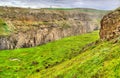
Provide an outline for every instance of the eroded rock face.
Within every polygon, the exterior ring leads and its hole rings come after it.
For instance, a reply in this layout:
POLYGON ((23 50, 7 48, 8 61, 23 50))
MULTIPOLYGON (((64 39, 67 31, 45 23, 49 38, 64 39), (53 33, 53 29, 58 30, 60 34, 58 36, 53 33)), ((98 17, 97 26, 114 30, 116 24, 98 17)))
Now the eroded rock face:
POLYGON ((102 21, 101 22, 100 34, 100 38, 104 40, 110 40, 119 36, 120 36, 120 10, 119 9, 115 11, 114 11, 103 17, 102 21))
POLYGON ((1 37, 0 40, 0 49, 11 49, 20 48, 31 47, 43 44, 49 42, 63 38, 69 36, 77 35, 80 34, 93 31, 94 30, 90 29, 90 26, 87 26, 87 29, 86 26, 79 26, 77 27, 73 27, 66 29, 65 29, 58 27, 42 28, 35 30, 30 30, 25 32, 21 32, 14 34, 11 35, 7 37, 1 37))
POLYGON ((2 8, 3 10, 1 14, 0 15, 1 18, 4 18, 10 30, 11 31, 9 36, 1 36, 0 39, 0 49, 11 49, 20 48, 31 47, 39 45, 52 41, 60 39, 65 37, 72 36, 89 32, 99 29, 99 21, 97 20, 101 19, 102 15, 89 13, 83 13, 78 10, 72 10, 68 11, 60 10, 36 10, 28 9, 10 8, 12 9, 6 8, 2 8))

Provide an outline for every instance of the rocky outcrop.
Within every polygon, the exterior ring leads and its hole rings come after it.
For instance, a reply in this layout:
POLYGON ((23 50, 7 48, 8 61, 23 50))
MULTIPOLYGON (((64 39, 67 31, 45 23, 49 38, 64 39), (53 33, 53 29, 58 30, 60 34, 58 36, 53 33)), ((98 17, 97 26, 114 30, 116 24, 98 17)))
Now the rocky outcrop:
POLYGON ((37 10, 30 9, 12 8, 2 8, 2 12, 0 16, 2 19, 3 17, 5 21, 8 26, 8 28, 10 31, 9 35, 7 36, 1 36, 0 39, 0 49, 11 49, 20 48, 31 47, 39 45, 52 41, 60 39, 68 36, 72 36, 89 32, 99 29, 99 21, 103 15, 102 15, 95 13, 91 14, 93 13, 80 12, 79 10, 49 10, 45 9, 37 10))
POLYGON ((110 40, 119 36, 120 36, 120 9, 118 9, 112 12, 107 15, 104 16, 101 22, 100 34, 100 38, 104 40, 110 40))

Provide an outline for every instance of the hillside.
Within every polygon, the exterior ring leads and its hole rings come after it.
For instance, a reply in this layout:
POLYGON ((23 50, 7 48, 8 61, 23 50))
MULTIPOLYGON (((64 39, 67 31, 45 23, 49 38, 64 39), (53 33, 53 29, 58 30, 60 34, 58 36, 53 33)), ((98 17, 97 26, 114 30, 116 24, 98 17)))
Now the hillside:
POLYGON ((120 76, 119 72, 120 70, 120 51, 119 47, 120 45, 120 41, 119 41, 116 43, 115 44, 112 40, 111 42, 106 41, 104 42, 99 42, 98 44, 91 46, 89 46, 89 49, 88 49, 81 54, 80 54, 74 58, 71 59, 61 63, 51 68, 46 69, 42 70, 38 73, 33 73, 33 74, 28 76, 27 78, 119 78, 120 76))
POLYGON ((47 43, 53 41, 66 37, 71 36, 73 36, 89 32, 91 32, 100 28, 100 24, 99 23, 101 19, 107 12, 107 11, 91 9, 54 9, 30 9, 10 7, 0 7, 0 19, 2 19, 6 26, 1 25, 1 27, 5 29, 1 31, 4 33, 0 33, 0 49, 12 49, 21 48, 32 47, 47 43), (6 33, 6 29, 10 31, 8 31, 6 33))
MULTIPOLYGON (((40 46, 31 48, 20 49, 12 50, 6 50, 0 51, 0 78, 24 78, 30 75, 41 71, 44 70, 51 68, 73 58, 82 53, 82 51, 86 48, 82 47, 85 46, 90 43, 95 42, 98 38, 99 40, 98 31, 96 31, 91 33, 75 36, 66 38, 56 41, 40 46)), ((35 76, 31 78, 35 78, 37 76, 35 76)), ((49 78, 47 77, 41 77, 44 78, 49 78)))
POLYGON ((119 46, 120 42, 113 40, 109 42, 107 41, 102 42, 100 41, 93 45, 89 45, 86 51, 82 51, 84 46, 89 43, 93 42, 98 39, 98 32, 93 32, 95 33, 91 33, 73 37, 71 37, 60 40, 38 47, 30 48, 26 49, 8 50, 0 51, 0 77, 3 78, 14 78, 18 77, 23 78, 25 77, 30 78, 82 78, 80 77, 85 78, 115 78, 120 77, 119 72, 119 62, 120 64, 119 57, 119 46), (67 56, 66 54, 67 52, 67 56))

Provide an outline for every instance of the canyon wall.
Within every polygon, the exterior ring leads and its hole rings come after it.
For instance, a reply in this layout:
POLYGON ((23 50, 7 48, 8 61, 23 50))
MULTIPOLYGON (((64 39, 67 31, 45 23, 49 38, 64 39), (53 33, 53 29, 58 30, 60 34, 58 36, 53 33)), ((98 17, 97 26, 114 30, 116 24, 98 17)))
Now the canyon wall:
POLYGON ((21 48, 37 46, 48 42, 60 39, 65 37, 77 35, 93 31, 99 29, 99 22, 102 17, 105 13, 97 13, 93 12, 81 11, 79 9, 65 10, 58 10, 40 9, 29 9, 15 8, 4 7, 0 8, 1 11, 0 16, 5 22, 7 26, 7 31, 8 29, 9 34, 5 35, 1 34, 0 39, 0 49, 10 49, 21 48))

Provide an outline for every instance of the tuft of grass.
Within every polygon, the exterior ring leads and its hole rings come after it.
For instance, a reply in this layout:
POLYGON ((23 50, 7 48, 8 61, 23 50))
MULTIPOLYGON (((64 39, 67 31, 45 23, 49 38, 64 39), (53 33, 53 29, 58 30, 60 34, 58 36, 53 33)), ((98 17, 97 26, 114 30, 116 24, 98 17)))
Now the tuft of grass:
MULTIPOLYGON (((48 73, 52 73, 53 71, 57 73, 60 73, 62 70, 60 72, 56 71, 54 71, 54 69, 50 72, 43 72, 46 71, 51 68, 55 67, 58 69, 61 69, 61 65, 60 63, 71 60, 73 58, 82 53, 81 51, 82 47, 86 45, 99 39, 98 32, 99 31, 95 31, 95 32, 85 34, 76 36, 68 37, 69 38, 64 38, 60 40, 52 42, 49 43, 41 46, 30 48, 19 49, 13 50, 6 50, 0 51, 0 77, 3 78, 23 78, 28 77, 35 74, 39 72, 41 72, 40 76, 42 73, 44 77, 41 78, 45 78, 50 78, 49 76, 47 77, 47 75, 48 73), (60 64, 60 66, 58 67, 55 66, 59 66, 58 65, 60 64), (46 73, 46 75, 44 74, 46 73)), ((59 78, 61 77, 62 78, 65 76, 61 73, 61 75, 56 74, 58 77, 59 78)), ((39 76, 34 76, 31 78, 39 78, 39 76)), ((67 65, 65 69, 70 66, 71 65, 67 65)), ((67 74, 66 75, 67 77, 67 74)))

